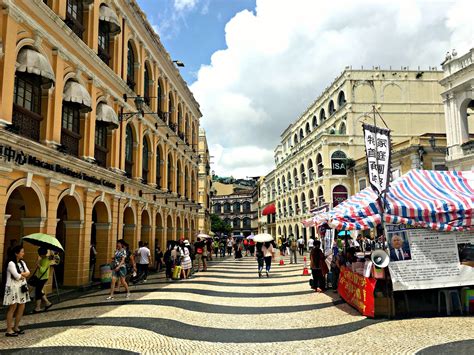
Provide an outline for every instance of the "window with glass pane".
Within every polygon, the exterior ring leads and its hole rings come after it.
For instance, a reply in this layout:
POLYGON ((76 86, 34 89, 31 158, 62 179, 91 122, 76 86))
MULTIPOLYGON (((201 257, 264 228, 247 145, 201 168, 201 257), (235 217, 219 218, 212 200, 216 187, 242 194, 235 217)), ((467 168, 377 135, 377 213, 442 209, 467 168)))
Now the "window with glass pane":
POLYGON ((162 115, 161 117, 162 110, 162 88, 160 82, 161 81, 158 81, 157 96, 157 104, 158 112, 161 119, 162 115))
POLYGON ((79 107, 75 105, 71 104, 64 104, 63 106, 62 119, 62 128, 63 128, 71 132, 78 134, 80 133, 80 114, 79 107))
POLYGON ((133 49, 131 44, 129 41, 128 45, 127 64, 127 84, 130 88, 130 89, 134 90, 135 83, 134 74, 135 59, 133 49))
POLYGON ((96 125, 95 138, 95 144, 103 148, 107 148, 107 127, 102 124, 98 124, 96 125))
POLYGON ((15 78, 14 91, 14 103, 19 106, 29 111, 39 114, 41 114, 41 78, 36 75, 29 75, 17 73, 15 78))
POLYGON ((66 13, 66 23, 76 35, 82 39, 82 34, 84 30, 83 21, 83 17, 84 7, 83 0, 67 0, 66 13))
POLYGON ((132 130, 130 126, 127 126, 126 133, 126 137, 125 156, 126 160, 131 162, 133 159, 133 135, 132 130))
POLYGON ((110 45, 110 34, 108 30, 106 25, 101 21, 99 27, 98 48, 98 55, 102 60, 104 62, 108 65, 109 65, 110 57, 109 53, 110 45))
POLYGON ((148 105, 150 104, 149 85, 150 76, 149 75, 149 71, 147 66, 145 66, 144 79, 144 95, 143 93, 145 103, 148 105))
POLYGON ((168 157, 167 172, 168 182, 167 187, 169 191, 172 191, 172 169, 171 158, 169 155, 168 157))
POLYGON ((159 147, 157 147, 156 164, 156 183, 158 188, 161 188, 162 186, 161 176, 162 160, 161 155, 161 151, 159 147))

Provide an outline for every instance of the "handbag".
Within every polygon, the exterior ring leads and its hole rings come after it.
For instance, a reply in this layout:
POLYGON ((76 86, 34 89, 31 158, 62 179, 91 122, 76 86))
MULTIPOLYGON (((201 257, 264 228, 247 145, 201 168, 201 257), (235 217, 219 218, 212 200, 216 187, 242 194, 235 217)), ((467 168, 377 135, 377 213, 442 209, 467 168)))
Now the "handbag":
POLYGON ((38 266, 32 276, 28 279, 27 284, 31 286, 32 287, 37 287, 37 286, 41 280, 41 279, 45 274, 48 270, 48 267, 39 278, 36 275, 36 271, 38 270, 38 266))

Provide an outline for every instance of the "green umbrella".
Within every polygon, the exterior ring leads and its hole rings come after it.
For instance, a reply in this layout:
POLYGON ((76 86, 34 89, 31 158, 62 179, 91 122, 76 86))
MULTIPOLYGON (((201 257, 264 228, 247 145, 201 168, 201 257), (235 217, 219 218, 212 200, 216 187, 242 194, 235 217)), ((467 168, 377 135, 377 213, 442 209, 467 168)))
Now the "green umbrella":
POLYGON ((27 242, 36 246, 47 248, 47 249, 57 251, 64 251, 63 247, 62 246, 58 240, 54 237, 50 235, 42 233, 35 233, 29 235, 22 238, 22 241, 27 242))

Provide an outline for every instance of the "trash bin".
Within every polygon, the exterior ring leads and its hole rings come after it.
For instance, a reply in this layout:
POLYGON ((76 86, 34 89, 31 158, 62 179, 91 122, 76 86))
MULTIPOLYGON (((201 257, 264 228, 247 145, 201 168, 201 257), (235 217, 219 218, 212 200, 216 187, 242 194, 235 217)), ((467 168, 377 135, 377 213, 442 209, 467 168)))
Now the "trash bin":
POLYGON ((101 284, 103 288, 109 288, 112 280, 112 271, 110 265, 111 264, 104 264, 100 266, 100 270, 101 284))

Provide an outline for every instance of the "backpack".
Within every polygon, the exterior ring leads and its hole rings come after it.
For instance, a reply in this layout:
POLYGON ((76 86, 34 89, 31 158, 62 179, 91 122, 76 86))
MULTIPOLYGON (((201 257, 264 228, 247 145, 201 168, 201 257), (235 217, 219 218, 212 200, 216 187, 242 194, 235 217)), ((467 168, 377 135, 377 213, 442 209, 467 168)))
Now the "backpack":
POLYGON ((297 241, 294 239, 292 240, 290 246, 291 244, 291 250, 297 250, 297 241))

